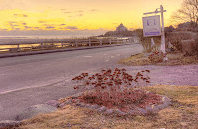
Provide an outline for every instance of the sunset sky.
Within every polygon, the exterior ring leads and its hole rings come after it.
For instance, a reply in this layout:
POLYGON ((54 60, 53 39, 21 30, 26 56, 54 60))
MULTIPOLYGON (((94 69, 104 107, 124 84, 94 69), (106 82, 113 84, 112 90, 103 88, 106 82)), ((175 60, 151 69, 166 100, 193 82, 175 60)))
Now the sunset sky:
POLYGON ((94 30, 98 31, 103 30, 115 30, 118 25, 122 23, 130 30, 140 28, 142 28, 142 21, 143 13, 148 12, 154 11, 162 5, 167 12, 164 13, 165 21, 165 26, 169 26, 171 24, 170 20, 170 16, 174 10, 175 11, 181 7, 182 0, 0 0, 0 31, 21 30, 25 31, 30 30, 66 30, 70 31, 85 30, 94 30))

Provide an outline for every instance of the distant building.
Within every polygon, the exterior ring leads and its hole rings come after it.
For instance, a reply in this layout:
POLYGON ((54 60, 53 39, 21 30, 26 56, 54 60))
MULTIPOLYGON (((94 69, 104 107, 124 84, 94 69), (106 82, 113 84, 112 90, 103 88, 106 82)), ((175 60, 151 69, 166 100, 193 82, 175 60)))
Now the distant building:
POLYGON ((121 32, 128 31, 128 30, 122 23, 116 28, 116 32, 121 32))

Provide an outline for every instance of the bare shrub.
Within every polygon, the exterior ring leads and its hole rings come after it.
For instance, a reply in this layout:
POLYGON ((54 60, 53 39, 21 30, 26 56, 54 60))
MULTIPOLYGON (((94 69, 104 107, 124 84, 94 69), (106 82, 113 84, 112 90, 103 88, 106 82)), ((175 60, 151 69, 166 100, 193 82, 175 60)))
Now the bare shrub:
POLYGON ((195 38, 195 47, 193 49, 195 56, 196 54, 198 58, 198 33, 195 38))
POLYGON ((163 60, 166 55, 162 52, 157 51, 155 52, 154 52, 150 55, 148 57, 151 62, 155 64, 155 63, 159 63, 163 62, 163 60))
POLYGON ((194 38, 195 37, 193 32, 187 32, 182 31, 178 32, 174 32, 166 33, 166 38, 169 39, 169 40, 171 43, 175 48, 177 50, 181 52, 182 52, 182 45, 181 40, 190 40, 194 38))
POLYGON ((183 51, 185 56, 191 56, 195 54, 194 49, 196 46, 196 44, 195 40, 181 40, 182 47, 182 51, 183 51))
POLYGON ((82 88, 83 92, 87 91, 94 88, 100 97, 104 92, 107 92, 110 99, 110 96, 114 96, 115 94, 120 93, 126 90, 128 92, 129 89, 139 88, 141 89, 147 85, 147 84, 151 82, 149 80, 150 78, 146 74, 151 72, 148 70, 142 70, 142 71, 137 73, 135 77, 132 76, 125 72, 127 70, 125 69, 121 69, 116 68, 113 72, 111 69, 107 70, 101 70, 101 73, 97 73, 94 75, 89 76, 89 74, 87 73, 82 73, 81 75, 77 76, 71 80, 73 81, 82 84, 80 85, 76 85, 75 84, 74 89, 78 89, 82 88))
POLYGON ((159 36, 145 37, 143 37, 143 30, 141 29, 137 29, 136 31, 135 29, 136 37, 137 35, 140 39, 140 43, 141 42, 144 49, 143 52, 149 53, 153 51, 153 49, 155 46, 155 48, 156 52, 158 50, 160 45, 161 45, 161 37, 159 36), (151 39, 152 37, 155 43, 155 45, 154 47, 152 45, 151 47, 151 39))

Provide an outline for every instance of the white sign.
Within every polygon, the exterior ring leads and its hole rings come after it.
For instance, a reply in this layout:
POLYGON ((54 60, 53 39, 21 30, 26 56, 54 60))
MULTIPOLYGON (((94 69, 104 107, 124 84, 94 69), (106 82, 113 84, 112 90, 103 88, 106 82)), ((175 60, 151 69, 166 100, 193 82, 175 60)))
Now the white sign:
POLYGON ((157 15, 155 16, 144 17, 142 18, 143 22, 143 35, 144 37, 153 36, 161 36, 161 30, 160 19, 160 15, 157 15))

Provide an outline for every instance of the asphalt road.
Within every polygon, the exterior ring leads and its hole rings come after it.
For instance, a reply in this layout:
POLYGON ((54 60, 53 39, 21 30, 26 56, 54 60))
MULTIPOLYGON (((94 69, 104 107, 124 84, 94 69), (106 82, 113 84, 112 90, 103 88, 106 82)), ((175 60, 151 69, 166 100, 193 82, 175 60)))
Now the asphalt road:
POLYGON ((117 46, 100 48, 81 50, 62 52, 53 53, 37 55, 15 57, 5 58, 0 59, 0 120, 9 119, 13 119, 15 115, 23 109, 33 105, 43 103, 51 99, 56 99, 70 95, 76 93, 71 86, 71 78, 84 72, 90 72, 88 73, 99 72, 103 68, 114 68, 120 66, 120 65, 116 63, 119 59, 141 52, 142 48, 141 44, 131 44, 129 45, 117 46))
POLYGON ((103 68, 107 67, 109 68, 116 64, 117 66, 116 62, 120 59, 142 51, 142 48, 140 44, 130 44, 132 45, 127 45, 110 47, 98 48, 85 50, 81 50, 62 52, 53 53, 36 55, 5 58, 0 59, 0 93, 6 92, 32 87, 38 87, 47 85, 55 83, 66 79, 70 79, 76 75, 83 71, 89 71, 94 68, 103 68))

